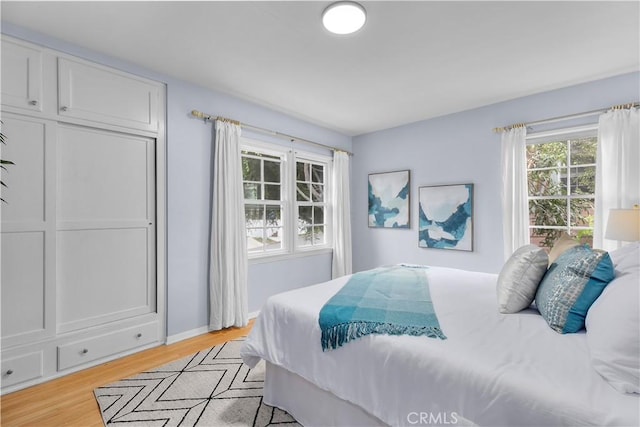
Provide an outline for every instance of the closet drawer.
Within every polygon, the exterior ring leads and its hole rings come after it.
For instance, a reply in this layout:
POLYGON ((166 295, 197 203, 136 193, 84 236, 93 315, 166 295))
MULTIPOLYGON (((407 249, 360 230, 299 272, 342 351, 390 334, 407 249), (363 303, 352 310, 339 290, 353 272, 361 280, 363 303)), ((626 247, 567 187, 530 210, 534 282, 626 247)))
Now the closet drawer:
POLYGON ((58 112, 60 116, 71 117, 147 131, 158 131, 158 117, 160 86, 140 78, 119 71, 89 63, 62 58, 58 58, 59 99, 58 112))
POLYGON ((43 376, 43 353, 40 351, 4 360, 1 363, 1 380, 3 388, 29 380, 41 377, 43 376))
POLYGON ((58 370, 62 370, 109 356, 144 345, 152 343, 158 340, 158 325, 155 321, 147 324, 125 329, 91 338, 70 343, 58 346, 58 370))

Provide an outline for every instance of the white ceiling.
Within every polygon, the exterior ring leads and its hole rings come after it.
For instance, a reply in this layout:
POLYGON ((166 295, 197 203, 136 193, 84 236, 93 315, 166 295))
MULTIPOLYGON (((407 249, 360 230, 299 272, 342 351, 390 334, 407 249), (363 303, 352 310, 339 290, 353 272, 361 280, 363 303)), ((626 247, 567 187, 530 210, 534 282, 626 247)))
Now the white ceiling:
MULTIPOLYGON (((362 1, 369 15, 365 27, 352 36, 334 36, 322 29, 320 15, 330 1, 232 2, 16 2, 1 1, 2 20, 185 80, 243 98, 349 135, 357 135, 548 90, 640 69, 640 2, 504 2, 362 1)), ((635 100, 639 94, 630 94, 630 100, 635 100)))

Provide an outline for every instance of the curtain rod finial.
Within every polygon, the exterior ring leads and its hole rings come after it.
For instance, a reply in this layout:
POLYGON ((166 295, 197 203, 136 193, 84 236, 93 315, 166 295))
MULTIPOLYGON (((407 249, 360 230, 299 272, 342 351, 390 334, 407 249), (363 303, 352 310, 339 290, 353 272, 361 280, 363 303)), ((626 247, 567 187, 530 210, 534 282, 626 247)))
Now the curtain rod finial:
POLYGON ((191 111, 191 115, 197 118, 201 118, 205 120, 205 122, 208 117, 205 114, 195 109, 191 111))

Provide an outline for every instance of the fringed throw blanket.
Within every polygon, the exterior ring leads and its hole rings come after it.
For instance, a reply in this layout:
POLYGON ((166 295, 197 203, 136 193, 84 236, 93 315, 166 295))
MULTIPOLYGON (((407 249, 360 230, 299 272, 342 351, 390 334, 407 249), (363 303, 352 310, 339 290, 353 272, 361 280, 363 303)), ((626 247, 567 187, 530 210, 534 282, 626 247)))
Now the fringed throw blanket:
POLYGON ((432 303, 424 267, 399 266, 385 267, 354 274, 344 286, 321 309, 319 319, 322 336, 321 341, 323 350, 335 349, 352 340, 370 334, 411 335, 425 335, 432 338, 446 339, 440 328, 432 303))

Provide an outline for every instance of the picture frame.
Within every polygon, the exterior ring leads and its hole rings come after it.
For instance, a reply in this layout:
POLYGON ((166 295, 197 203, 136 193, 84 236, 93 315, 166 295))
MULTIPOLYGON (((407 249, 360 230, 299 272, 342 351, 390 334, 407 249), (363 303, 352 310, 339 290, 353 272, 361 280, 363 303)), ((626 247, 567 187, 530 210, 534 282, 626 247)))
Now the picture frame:
POLYGON ((418 246, 424 248, 444 249, 466 251, 473 251, 473 202, 474 184, 455 184, 453 185, 439 185, 419 187, 418 218, 418 246))
POLYGON ((392 172, 374 173, 368 174, 368 226, 371 228, 385 228, 410 229, 410 170, 402 170, 392 172))

